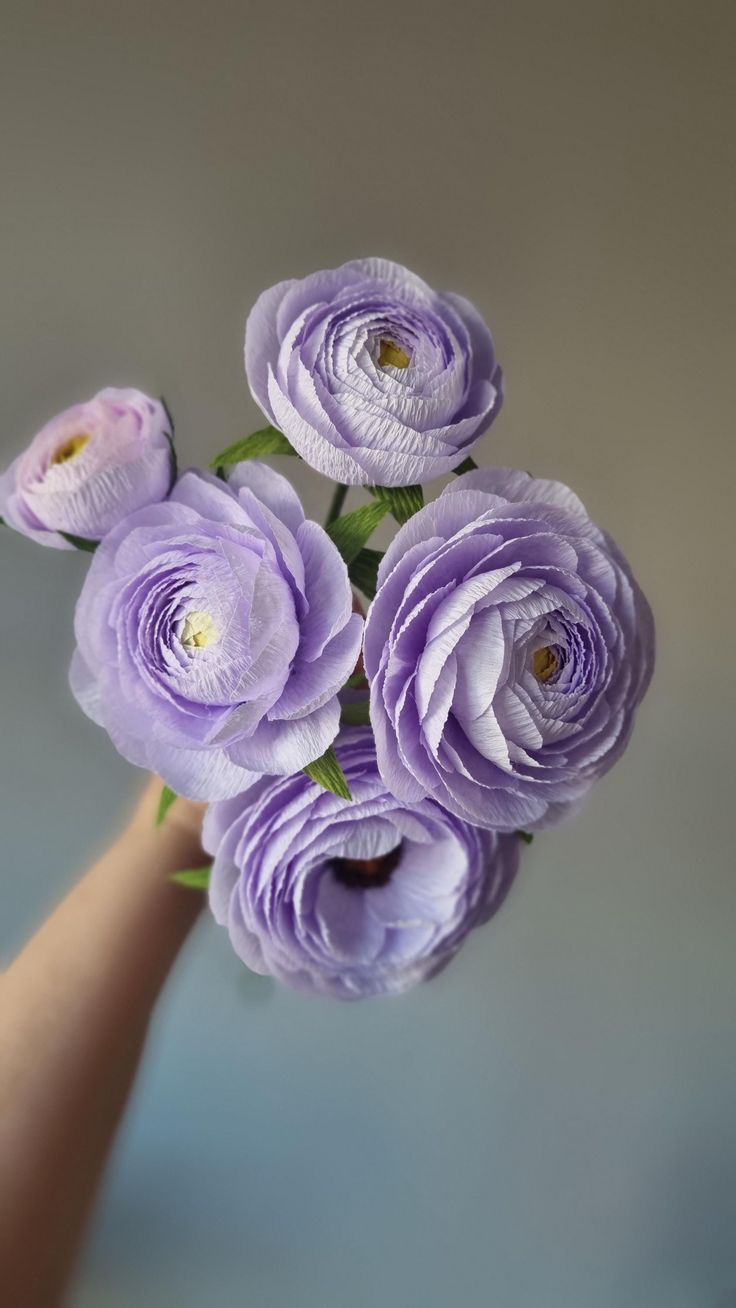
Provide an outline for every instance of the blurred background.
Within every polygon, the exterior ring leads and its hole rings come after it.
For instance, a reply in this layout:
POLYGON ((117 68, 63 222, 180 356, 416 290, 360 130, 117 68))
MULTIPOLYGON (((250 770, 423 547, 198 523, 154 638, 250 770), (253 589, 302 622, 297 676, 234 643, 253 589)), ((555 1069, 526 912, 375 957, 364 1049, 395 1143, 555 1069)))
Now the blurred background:
MULTIPOLYGON (((734 703, 733 442, 735 173, 733 168, 735 6, 710 0, 409 1, 379 5, 127 0, 122 5, 4 0, 0 14, 0 363, 3 466, 51 414, 105 385, 133 385, 168 398, 183 462, 203 461, 260 422, 242 368, 243 321, 257 293, 272 282, 369 253, 400 259, 438 286, 471 295, 492 326, 507 379, 507 406, 477 456, 568 480, 627 552, 656 612, 660 663, 626 760, 600 787, 577 824, 537 837, 501 917, 475 936, 445 975, 402 999, 347 1006, 301 997, 246 974, 211 921, 198 927, 165 994, 72 1303, 80 1308, 229 1308, 247 1302, 263 1308, 441 1308, 721 1308, 736 1303, 736 950, 736 879, 732 849, 734 703)), ((87 557, 41 549, 4 528, 0 545, 2 695, 0 956, 6 961, 121 822, 142 781, 76 707, 66 686, 74 607, 87 557)), ((328 487, 306 468, 293 469, 310 513, 324 513, 328 487)))

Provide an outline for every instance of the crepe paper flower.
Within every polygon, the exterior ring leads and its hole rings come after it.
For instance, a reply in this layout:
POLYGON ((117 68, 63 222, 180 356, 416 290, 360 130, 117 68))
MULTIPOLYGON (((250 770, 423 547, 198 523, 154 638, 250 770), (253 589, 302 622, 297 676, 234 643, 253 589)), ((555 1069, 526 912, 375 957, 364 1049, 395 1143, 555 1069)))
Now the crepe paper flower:
POLYGON ((0 478, 0 514, 11 527, 43 544, 64 550, 75 547, 69 536, 96 543, 129 513, 167 497, 173 477, 172 424, 164 404, 134 389, 107 388, 88 401, 75 406, 56 416, 37 434, 28 447, 0 478))
POLYGON ((237 466, 228 484, 209 474, 189 470, 180 479, 166 502, 139 510, 107 535, 95 554, 76 609, 77 647, 71 669, 72 689, 85 713, 106 728, 120 753, 130 761, 155 772, 177 793, 202 801, 231 797, 253 780, 253 773, 292 773, 321 756, 338 732, 340 708, 337 693, 353 670, 359 653, 363 620, 354 610, 345 563, 322 528, 305 518, 300 501, 285 477, 255 461, 237 466))
POLYGON ((308 464, 339 483, 401 486, 433 479, 454 469, 496 416, 502 403, 502 374, 496 361, 491 333, 475 308, 461 296, 437 292, 401 265, 378 258, 365 258, 297 280, 283 281, 261 294, 247 321, 245 347, 246 374, 255 400, 308 464))
POLYGON ((517 837, 484 831, 455 818, 429 799, 407 806, 392 796, 379 776, 372 733, 364 729, 342 734, 336 750, 354 797, 350 804, 315 785, 303 774, 286 779, 263 778, 237 798, 211 806, 205 818, 203 842, 214 861, 210 882, 210 904, 217 922, 227 927, 235 953, 255 972, 273 975, 298 989, 349 1000, 398 993, 434 975, 449 962, 473 927, 487 920, 498 910, 517 871, 520 843, 517 837))
POLYGON ((474 823, 503 830, 540 828, 565 817, 623 752, 654 665, 654 631, 651 611, 626 562, 611 539, 594 525, 577 496, 567 486, 511 469, 487 469, 463 475, 398 531, 379 568, 377 595, 368 613, 364 645, 365 670, 371 683, 371 714, 381 775, 397 797, 410 804, 429 794, 450 811, 474 823))

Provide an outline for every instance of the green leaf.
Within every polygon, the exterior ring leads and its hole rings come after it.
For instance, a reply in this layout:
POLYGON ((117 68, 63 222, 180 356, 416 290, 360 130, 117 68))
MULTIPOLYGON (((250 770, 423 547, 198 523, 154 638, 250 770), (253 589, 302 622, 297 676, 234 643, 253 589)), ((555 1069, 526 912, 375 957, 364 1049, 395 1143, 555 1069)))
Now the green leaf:
POLYGON ((65 532, 61 531, 58 533, 78 550, 89 552, 95 552, 101 542, 76 536, 65 532))
POLYGON ((361 670, 352 674, 345 684, 345 688, 352 689, 357 689, 364 688, 368 685, 365 672, 361 670))
POLYGON ((173 417, 169 406, 164 396, 160 396, 159 399, 164 410, 170 426, 169 439, 173 439, 175 428, 173 417))
POLYGON ((351 800, 352 796, 345 776, 336 754, 334 747, 330 746, 320 758, 307 765, 303 770, 313 781, 344 799, 351 800))
POLYGON ((336 483, 334 491, 325 522, 325 527, 329 527, 332 523, 338 519, 341 513, 349 488, 346 484, 336 483))
POLYGON ((179 871, 171 874, 170 880, 186 887, 194 889, 206 890, 208 888, 212 869, 211 864, 204 867, 179 871))
POLYGON ((470 471, 477 470, 478 466, 476 462, 469 455, 465 460, 454 469, 454 473, 458 476, 470 471))
POLYGON ((370 493, 380 501, 387 503, 392 514, 398 523, 403 525, 415 513, 424 506, 423 490, 421 485, 409 485, 401 487, 390 488, 378 486, 369 487, 370 493))
POLYGON ((167 437, 170 453, 170 481, 169 492, 172 490, 176 482, 178 474, 178 460, 174 442, 173 434, 167 432, 167 437))
POLYGON ((529 845, 533 842, 534 838, 534 834, 519 829, 516 833, 519 837, 525 844, 529 845))
POLYGON ((175 427, 171 411, 164 397, 160 396, 160 402, 168 420, 170 429, 166 434, 170 449, 170 468, 171 472, 170 487, 171 491, 176 481, 178 474, 178 461, 174 441, 174 437, 175 427))
POLYGON ((383 552, 369 548, 365 548, 360 550, 350 564, 348 570, 351 583, 359 589, 371 601, 376 595, 378 569, 383 556, 383 552))
POLYGON ((212 460, 210 467, 216 469, 250 459, 276 454, 287 455, 298 457, 296 452, 284 435, 273 426, 270 425, 236 442, 225 449, 212 460))
POLYGON ((344 704, 341 711, 341 723, 350 726, 355 726, 370 725, 370 704, 368 698, 362 700, 344 704))
POLYGON ((156 818, 156 826, 159 827, 163 822, 168 811, 177 798, 176 792, 166 785, 164 785, 161 792, 156 818))
POLYGON ((387 501, 377 501, 363 506, 339 518, 328 527, 327 531, 348 566, 354 561, 382 519, 390 509, 387 501))

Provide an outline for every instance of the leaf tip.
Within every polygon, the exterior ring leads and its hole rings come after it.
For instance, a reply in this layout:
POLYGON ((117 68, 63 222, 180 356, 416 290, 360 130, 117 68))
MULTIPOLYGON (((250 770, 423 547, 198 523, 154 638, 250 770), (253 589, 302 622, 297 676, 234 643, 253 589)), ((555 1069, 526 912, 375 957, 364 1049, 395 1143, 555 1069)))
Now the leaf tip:
POLYGON ((155 823, 156 827, 160 827, 164 820, 168 811, 177 798, 176 792, 165 784, 162 788, 156 815, 155 823))
POLYGON ((346 778, 333 746, 330 746, 321 757, 306 765, 303 770, 306 775, 317 784, 347 801, 352 801, 352 795, 346 778))
POLYGON ((190 889, 204 890, 208 889, 212 868, 211 864, 201 868, 181 870, 170 875, 170 881, 190 889))

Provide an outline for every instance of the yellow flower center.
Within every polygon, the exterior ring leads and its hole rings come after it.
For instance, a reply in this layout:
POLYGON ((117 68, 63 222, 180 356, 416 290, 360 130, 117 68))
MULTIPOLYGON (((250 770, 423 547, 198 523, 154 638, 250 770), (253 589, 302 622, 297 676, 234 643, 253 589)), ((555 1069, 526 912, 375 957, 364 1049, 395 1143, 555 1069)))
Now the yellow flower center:
POLYGON ((534 653, 533 660, 533 672, 538 681, 544 683, 548 682, 558 669, 559 665, 559 659, 551 647, 546 646, 539 649, 534 653))
POLYGON ((380 349, 378 361, 380 367, 392 366, 401 369, 405 369, 410 365, 411 357, 404 349, 389 339, 382 339, 380 343, 380 349))
POLYGON ((180 639, 186 649, 205 648, 219 640, 219 632, 211 615, 207 612, 192 612, 186 615, 180 639))
POLYGON ((52 464, 56 465, 66 463, 78 456, 89 442, 91 438, 90 434, 80 433, 69 438, 57 449, 52 458, 52 464))

